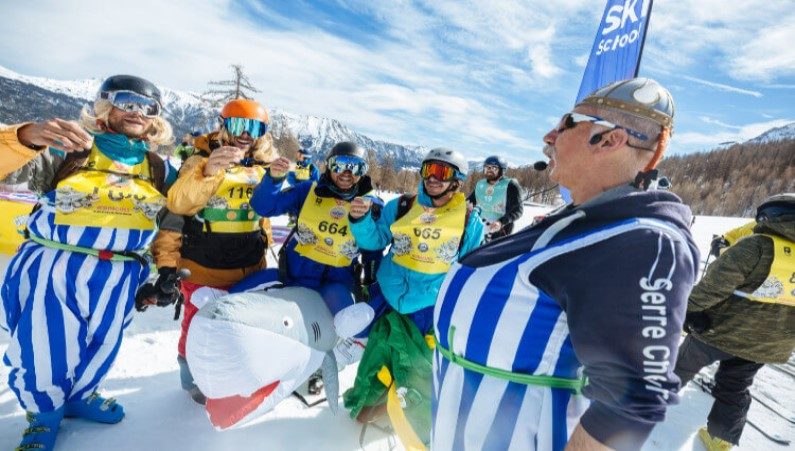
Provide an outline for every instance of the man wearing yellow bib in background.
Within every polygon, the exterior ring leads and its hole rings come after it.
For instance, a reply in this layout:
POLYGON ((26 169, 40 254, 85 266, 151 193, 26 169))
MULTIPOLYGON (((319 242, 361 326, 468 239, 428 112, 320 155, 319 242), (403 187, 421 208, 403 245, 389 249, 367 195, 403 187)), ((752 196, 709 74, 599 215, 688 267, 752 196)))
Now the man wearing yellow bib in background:
POLYGON ((14 160, 17 169, 5 179, 5 183, 24 183, 42 196, 27 221, 27 239, 9 264, 2 288, 5 321, 11 340, 3 361, 10 367, 9 385, 28 414, 28 425, 19 448, 52 450, 62 417, 78 417, 101 423, 116 423, 124 418, 124 410, 113 398, 105 399, 96 391, 116 358, 124 330, 132 318, 135 291, 149 275, 149 261, 142 255, 156 233, 156 215, 165 203, 164 190, 175 173, 150 148, 172 141, 172 128, 160 115, 162 108, 160 91, 153 83, 135 76, 117 75, 103 81, 92 110, 84 110, 79 124, 58 119, 18 126, 0 132, 0 160, 14 160))
POLYGON ((158 298, 161 305, 177 302, 183 297, 185 309, 178 346, 181 385, 197 403, 204 404, 205 398, 193 381, 185 356, 185 346, 188 328, 201 303, 193 298, 194 292, 203 287, 225 290, 248 275, 267 266, 265 254, 267 243, 258 216, 249 204, 255 187, 265 174, 267 165, 277 156, 272 137, 268 131, 269 117, 266 109, 254 100, 236 99, 227 103, 221 110, 221 127, 219 131, 194 138, 196 154, 188 158, 180 169, 180 176, 169 191, 167 208, 161 213, 160 230, 152 245, 152 250, 158 269, 159 277, 156 283, 144 285, 139 291, 139 298, 158 298), (190 277, 177 283, 179 291, 173 289, 178 267, 190 270, 190 277))
POLYGON ((708 267, 704 276, 690 293, 684 327, 689 334, 679 348, 675 371, 684 386, 704 367, 718 360, 720 364, 715 375, 715 388, 711 390, 715 401, 709 414, 707 426, 698 433, 708 450, 727 450, 738 443, 742 433, 751 401, 749 389, 758 370, 766 363, 786 363, 795 348, 795 193, 782 193, 769 198, 758 207, 753 233, 731 245, 708 267))
POLYGON ((388 415, 406 448, 427 444, 430 430, 431 342, 426 343, 425 336, 431 332, 433 321, 433 309, 440 286, 452 263, 482 243, 484 227, 477 213, 468 211, 464 194, 459 191, 467 172, 468 164, 462 154, 451 149, 439 148, 430 151, 423 160, 417 196, 404 195, 387 203, 380 215, 376 217, 370 210, 370 203, 364 199, 354 199, 350 211, 351 228, 361 249, 382 250, 389 246, 389 251, 382 261, 377 274, 377 285, 371 289, 371 305, 376 311, 376 319, 371 329, 368 343, 359 366, 354 387, 344 394, 345 405, 360 422, 370 422, 383 415, 388 405, 389 393, 407 393, 400 402, 405 412, 390 411, 388 415))

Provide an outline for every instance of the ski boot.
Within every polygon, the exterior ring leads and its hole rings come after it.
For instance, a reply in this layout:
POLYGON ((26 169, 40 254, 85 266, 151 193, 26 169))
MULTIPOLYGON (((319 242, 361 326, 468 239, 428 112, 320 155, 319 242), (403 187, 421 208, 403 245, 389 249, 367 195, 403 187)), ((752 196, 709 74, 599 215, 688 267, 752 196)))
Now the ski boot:
POLYGON ((308 394, 315 396, 321 394, 324 385, 321 373, 318 371, 312 375, 308 381, 307 390, 308 394))
POLYGON ((724 440, 717 437, 712 436, 708 431, 707 427, 703 427, 698 431, 698 435, 708 451, 726 451, 730 450, 734 446, 729 442, 724 440))
POLYGON ((64 416, 64 406, 54 411, 37 413, 27 412, 26 417, 29 425, 24 431, 22 440, 15 451, 41 450, 50 451, 53 449, 61 421, 64 416))
POLYGON ((94 391, 87 398, 68 402, 65 405, 64 417, 79 417, 90 421, 108 424, 114 424, 119 422, 123 419, 125 414, 122 406, 116 403, 115 398, 104 398, 94 391))
POLYGON ((206 398, 195 383, 185 358, 179 355, 177 358, 180 370, 180 378, 182 389, 188 392, 192 399, 197 403, 201 405, 206 405, 206 398))

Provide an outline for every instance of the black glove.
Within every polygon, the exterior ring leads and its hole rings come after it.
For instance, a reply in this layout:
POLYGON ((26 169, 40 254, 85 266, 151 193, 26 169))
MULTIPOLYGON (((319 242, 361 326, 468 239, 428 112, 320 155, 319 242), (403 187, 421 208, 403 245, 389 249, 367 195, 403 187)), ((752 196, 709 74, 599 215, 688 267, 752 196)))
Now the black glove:
POLYGON ((711 328, 712 322, 708 314, 702 311, 703 312, 687 312, 684 324, 684 330, 689 334, 700 334, 705 332, 711 328))
POLYGON ((719 257, 722 250, 730 246, 729 242, 722 236, 718 235, 713 235, 713 238, 711 242, 710 249, 710 255, 713 255, 715 257, 719 257))
POLYGON ((158 270, 159 277, 155 283, 147 283, 140 287, 136 294, 136 309, 144 312, 149 305, 166 306, 176 303, 182 299, 182 295, 180 291, 180 277, 176 269, 172 267, 163 267, 158 270))

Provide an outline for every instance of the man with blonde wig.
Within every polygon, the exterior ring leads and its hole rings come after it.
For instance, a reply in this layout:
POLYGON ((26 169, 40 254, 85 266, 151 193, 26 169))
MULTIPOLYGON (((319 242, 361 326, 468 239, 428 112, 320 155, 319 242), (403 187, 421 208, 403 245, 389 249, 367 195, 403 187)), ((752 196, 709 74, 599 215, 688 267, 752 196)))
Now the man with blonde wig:
POLYGON ((672 129, 674 108, 670 93, 652 79, 637 78, 606 85, 585 98, 544 137, 553 180, 570 189, 573 201, 531 227, 472 251, 450 269, 437 300, 434 321, 437 338, 435 360, 432 446, 434 450, 477 449, 577 450, 640 449, 655 424, 663 420, 667 405, 676 403, 679 381, 673 371, 688 294, 696 277, 699 255, 689 230, 691 212, 673 193, 654 189, 657 163, 662 156, 672 129))
POLYGON ((172 140, 171 126, 160 116, 162 109, 160 92, 154 84, 137 76, 117 75, 102 82, 92 111, 84 110, 79 123, 60 119, 11 126, 0 130, 0 170, 4 183, 24 184, 41 195, 28 220, 25 240, 9 264, 1 292, 5 315, 0 324, 12 337, 3 360, 10 369, 8 384, 27 413, 28 424, 18 449, 52 449, 62 417, 75 417, 108 424, 122 420, 125 410, 112 398, 103 398, 96 390, 114 362, 124 330, 131 320, 135 291, 149 275, 149 262, 143 253, 156 233, 156 215, 165 203, 165 188, 176 175, 151 149, 172 140))

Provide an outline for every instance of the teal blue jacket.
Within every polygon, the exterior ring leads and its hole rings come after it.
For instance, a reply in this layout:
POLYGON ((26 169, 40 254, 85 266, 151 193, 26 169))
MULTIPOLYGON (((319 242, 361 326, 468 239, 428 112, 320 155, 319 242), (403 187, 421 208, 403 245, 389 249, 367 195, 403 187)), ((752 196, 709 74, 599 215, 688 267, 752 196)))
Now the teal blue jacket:
MULTIPOLYGON (((391 249, 381 262, 377 275, 377 281, 383 294, 390 306, 402 314, 408 314, 434 305, 440 288, 446 274, 426 274, 408 269, 393 262, 391 249)), ((389 227, 397 220, 399 197, 385 204, 379 218, 374 219, 370 213, 357 220, 350 217, 351 230, 359 247, 368 250, 382 250, 391 244, 393 237, 389 227)), ((465 229, 458 257, 459 258, 480 246, 484 236, 484 227, 477 212, 473 211, 469 216, 465 229)), ((431 200, 424 191, 420 181, 419 194, 415 201, 424 206, 432 206, 431 200)))

